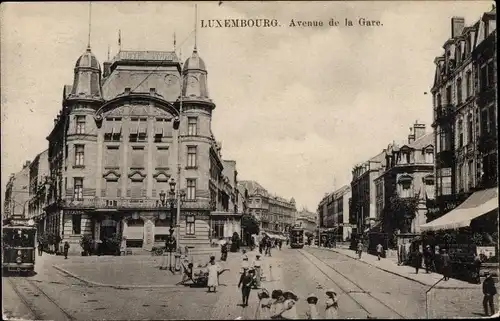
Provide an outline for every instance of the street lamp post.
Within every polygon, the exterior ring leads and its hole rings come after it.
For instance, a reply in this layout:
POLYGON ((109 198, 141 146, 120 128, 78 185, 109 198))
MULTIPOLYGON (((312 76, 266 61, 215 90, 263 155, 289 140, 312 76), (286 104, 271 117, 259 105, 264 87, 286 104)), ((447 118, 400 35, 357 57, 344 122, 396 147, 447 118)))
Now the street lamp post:
POLYGON ((174 221, 174 217, 177 204, 177 212, 180 208, 182 199, 184 198, 184 193, 176 193, 176 186, 177 184, 174 178, 169 179, 169 196, 167 200, 166 193, 162 190, 160 193, 160 203, 162 207, 169 206, 170 216, 170 223, 169 234, 166 239, 165 250, 163 254, 163 262, 160 268, 162 270, 167 269, 165 263, 165 259, 166 253, 168 253, 169 259, 169 266, 168 268, 172 273, 175 273, 174 268, 175 266, 172 261, 172 253, 177 250, 177 238, 173 235, 174 231, 174 226, 178 226, 178 223, 174 221))

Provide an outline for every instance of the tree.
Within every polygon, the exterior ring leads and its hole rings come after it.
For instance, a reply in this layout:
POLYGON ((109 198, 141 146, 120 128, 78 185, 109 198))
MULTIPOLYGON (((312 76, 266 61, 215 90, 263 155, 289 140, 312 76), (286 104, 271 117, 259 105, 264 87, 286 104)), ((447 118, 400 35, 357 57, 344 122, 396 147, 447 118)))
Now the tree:
POLYGON ((252 234, 259 234, 260 229, 259 224, 259 223, 256 218, 252 215, 248 214, 243 214, 241 219, 241 223, 242 229, 243 229, 245 234, 247 233, 252 234))
POLYGON ((419 196, 417 195, 413 197, 402 198, 395 194, 389 198, 389 201, 386 205, 384 209, 382 219, 384 226, 386 230, 395 230, 399 229, 402 233, 406 233, 410 232, 411 224, 412 220, 416 217, 416 213, 418 208, 419 200, 419 196))

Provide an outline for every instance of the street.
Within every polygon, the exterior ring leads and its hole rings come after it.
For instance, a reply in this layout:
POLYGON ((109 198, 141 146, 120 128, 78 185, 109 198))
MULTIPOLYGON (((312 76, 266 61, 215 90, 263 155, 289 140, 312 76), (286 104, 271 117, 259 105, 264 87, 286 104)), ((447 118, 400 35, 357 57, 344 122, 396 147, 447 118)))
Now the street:
MULTIPOLYGON (((4 317, 28 319, 67 320, 178 319, 255 319, 258 305, 255 289, 251 294, 249 307, 243 308, 237 305, 242 302, 240 292, 237 286, 241 254, 230 252, 228 261, 218 263, 231 270, 221 275, 218 293, 207 293, 205 289, 175 286, 181 277, 166 271, 159 272, 158 266, 159 258, 143 256, 113 257, 71 257, 65 261, 63 257, 46 255, 37 258, 36 275, 29 277, 3 276, 3 295, 4 317), (107 286, 96 286, 92 284, 103 283, 103 279, 98 279, 99 264, 115 270, 114 274, 106 272, 107 286), (158 273, 157 280, 149 279, 144 280, 144 272, 148 270, 158 273), (120 285, 129 285, 123 288, 109 287, 120 285), (82 280, 71 277, 68 273, 76 275, 82 280)), ((325 290, 333 287, 339 296, 339 318, 425 318, 425 291, 429 288, 416 282, 386 272, 344 255, 328 250, 306 247, 300 250, 284 248, 280 250, 273 249, 272 256, 264 258, 266 280, 262 285, 270 291, 274 289, 293 290, 298 296, 298 316, 304 319, 307 309, 306 296, 312 292, 319 296, 318 309, 321 316, 324 312, 325 290)), ((474 317, 482 316, 482 294, 475 289, 442 289, 430 293, 429 318, 474 317)), ((248 254, 251 262, 257 251, 248 254)))

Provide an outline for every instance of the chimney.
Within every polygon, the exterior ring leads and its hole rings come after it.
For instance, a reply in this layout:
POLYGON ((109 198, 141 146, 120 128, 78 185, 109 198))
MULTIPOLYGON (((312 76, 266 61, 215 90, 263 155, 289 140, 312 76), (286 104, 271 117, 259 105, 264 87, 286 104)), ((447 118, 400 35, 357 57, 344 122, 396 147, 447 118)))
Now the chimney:
POLYGON ((414 139, 416 140, 420 138, 425 135, 426 131, 426 126, 425 124, 421 124, 417 122, 415 122, 414 126, 413 124, 414 139))
POLYGON ((414 134, 410 134, 409 136, 408 134, 408 144, 410 144, 414 142, 415 140, 415 136, 414 134))
POLYGON ((460 36, 464 28, 465 23, 465 19, 462 17, 452 17, 451 22, 451 29, 452 33, 451 37, 454 38, 460 36))
POLYGON ((150 95, 155 95, 156 93, 156 89, 154 88, 150 88, 150 95))
POLYGON ((30 166, 31 162, 31 161, 28 160, 24 162, 26 163, 23 165, 23 169, 30 166))
POLYGON ((129 94, 131 93, 131 88, 127 87, 126 89, 125 87, 124 93, 128 95, 129 94))
POLYGON ((109 76, 111 72, 110 67, 111 69, 111 62, 108 61, 103 63, 103 78, 105 78, 109 76))

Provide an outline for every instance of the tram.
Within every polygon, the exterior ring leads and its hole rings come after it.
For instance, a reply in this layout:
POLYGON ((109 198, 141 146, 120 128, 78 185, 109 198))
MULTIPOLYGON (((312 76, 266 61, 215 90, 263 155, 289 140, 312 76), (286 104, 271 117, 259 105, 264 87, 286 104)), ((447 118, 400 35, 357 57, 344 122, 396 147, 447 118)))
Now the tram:
POLYGON ((4 271, 28 272, 33 273, 35 264, 35 250, 36 234, 37 230, 36 227, 24 225, 8 225, 2 227, 2 267, 4 271))
POLYGON ((296 226, 291 229, 290 230, 290 244, 291 248, 303 248, 304 246, 304 228, 303 228, 299 226, 296 226))

